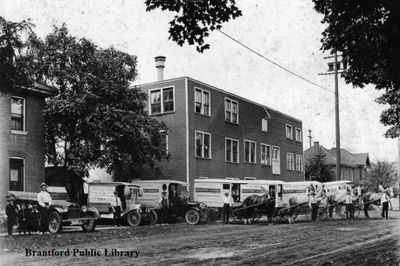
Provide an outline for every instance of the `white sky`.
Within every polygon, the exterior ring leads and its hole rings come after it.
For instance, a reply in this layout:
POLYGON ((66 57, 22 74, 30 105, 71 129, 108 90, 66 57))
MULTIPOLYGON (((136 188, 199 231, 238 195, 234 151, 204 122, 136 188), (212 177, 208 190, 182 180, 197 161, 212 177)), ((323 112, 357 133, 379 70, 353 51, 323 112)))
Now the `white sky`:
MULTIPOLYGON (((179 46, 168 39, 168 23, 173 14, 159 11, 145 12, 144 0, 117 1, 105 0, 34 1, 2 0, 0 4, 0 15, 9 20, 18 21, 30 18, 36 26, 35 31, 42 38, 52 30, 52 25, 60 25, 65 21, 72 35, 89 38, 98 45, 105 48, 112 45, 118 49, 138 56, 138 74, 137 84, 156 81, 154 57, 158 55, 167 56, 165 78, 189 76, 298 118, 303 121, 304 149, 309 148, 308 129, 312 130, 313 141, 318 141, 328 149, 335 145, 334 103, 334 94, 317 87, 287 73, 240 46, 218 32, 213 32, 208 40, 212 48, 200 55, 193 46, 179 46)), ((320 23, 321 17, 313 9, 312 1, 238 0, 238 4, 243 12, 243 16, 224 25, 222 30, 272 60, 333 91, 334 87, 333 76, 321 76, 317 74, 326 71, 327 66, 320 49, 321 33, 325 26, 320 23)), ((371 86, 363 89, 354 88, 340 80, 341 147, 355 153, 368 152, 372 160, 397 160, 398 148, 397 140, 387 139, 383 136, 385 129, 378 120, 384 107, 373 100, 381 94, 371 86)))

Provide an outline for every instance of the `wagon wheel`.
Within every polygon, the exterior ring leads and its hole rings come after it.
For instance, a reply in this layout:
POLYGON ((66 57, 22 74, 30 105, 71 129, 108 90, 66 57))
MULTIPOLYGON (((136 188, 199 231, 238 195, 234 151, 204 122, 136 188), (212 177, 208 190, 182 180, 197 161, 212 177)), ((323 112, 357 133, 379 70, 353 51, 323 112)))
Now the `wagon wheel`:
POLYGON ((141 221, 141 217, 139 212, 133 210, 133 211, 128 212, 126 216, 126 219, 129 226, 137 226, 139 225, 141 221))
POLYGON ((149 223, 152 226, 156 224, 158 219, 158 216, 156 212, 155 211, 151 211, 146 215, 148 215, 149 223))
POLYGON ((321 220, 327 220, 329 218, 328 211, 326 208, 324 208, 319 211, 318 212, 318 219, 321 220))
POLYGON ((194 225, 199 223, 200 221, 200 216, 199 212, 193 209, 192 209, 188 211, 185 216, 185 219, 188 224, 194 225))
POLYGON ((86 221, 84 221, 84 222, 81 227, 82 227, 83 231, 86 232, 90 232, 94 231, 94 230, 96 226, 96 221, 93 216, 92 218, 94 218, 86 221))
POLYGON ((62 226, 62 219, 61 215, 58 212, 54 211, 50 213, 48 223, 48 229, 50 233, 56 233, 60 231, 62 226))
POLYGON ((360 214, 361 207, 362 206, 359 205, 355 206, 354 213, 354 218, 358 218, 360 214))
POLYGON ((342 218, 346 218, 346 209, 344 205, 337 204, 335 207, 335 211, 337 215, 338 215, 342 218))
POLYGON ((202 208, 200 211, 200 222, 203 223, 207 222, 207 221, 209 218, 209 212, 208 208, 202 208))

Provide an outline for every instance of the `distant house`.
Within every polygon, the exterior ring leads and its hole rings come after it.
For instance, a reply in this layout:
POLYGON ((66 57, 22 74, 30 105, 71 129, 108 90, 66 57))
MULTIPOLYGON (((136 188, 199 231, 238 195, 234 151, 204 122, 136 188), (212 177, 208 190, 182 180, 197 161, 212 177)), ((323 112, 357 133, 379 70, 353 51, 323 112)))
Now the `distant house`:
MULTIPOLYGON (((358 183, 362 183, 365 180, 367 171, 371 166, 371 164, 368 153, 352 153, 345 149, 341 149, 341 174, 340 180, 350 180, 358 183)), ((332 181, 334 181, 336 177, 336 166, 337 162, 336 155, 336 148, 327 149, 320 145, 319 146, 319 142, 314 142, 314 145, 308 149, 304 151, 304 159, 306 164, 309 158, 320 152, 325 153, 325 162, 329 167, 331 173, 332 181)))
MULTIPOLYGON (((0 191, 0 195, 7 195, 8 190, 17 191, 38 191, 40 182, 44 182, 45 151, 44 128, 44 121, 43 110, 45 107, 45 98, 58 93, 55 89, 36 83, 31 88, 22 88, 17 92, 13 93, 7 92, 0 86, 0 191)), ((0 209, 4 209, 6 201, 5 196, 0 197, 0 209)))

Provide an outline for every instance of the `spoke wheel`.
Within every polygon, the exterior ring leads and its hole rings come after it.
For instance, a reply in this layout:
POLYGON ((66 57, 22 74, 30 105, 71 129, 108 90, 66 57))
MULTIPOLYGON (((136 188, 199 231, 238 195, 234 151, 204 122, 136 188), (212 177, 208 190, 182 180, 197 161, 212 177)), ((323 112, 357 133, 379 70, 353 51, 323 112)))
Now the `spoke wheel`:
POLYGON ((60 231, 61 229, 62 223, 62 219, 61 215, 57 212, 56 213, 55 211, 50 213, 48 222, 48 229, 50 233, 56 233, 60 231))
POLYGON ((200 220, 200 215, 198 211, 191 209, 193 210, 190 210, 186 213, 185 218, 187 223, 193 225, 198 224, 200 220))
POLYGON ((157 213, 154 211, 152 211, 148 213, 149 219, 149 224, 152 226, 156 224, 157 223, 158 217, 157 213))
POLYGON ((203 223, 207 222, 207 221, 209 218, 209 210, 206 208, 204 208, 200 210, 200 222, 203 223))
POLYGON ((140 212, 135 211, 131 211, 126 215, 126 219, 129 226, 137 226, 139 225, 141 221, 141 217, 139 213, 140 212))
POLYGON ((84 232, 90 232, 94 231, 94 230, 96 226, 96 221, 93 217, 93 219, 85 221, 84 222, 82 225, 82 228, 84 232))

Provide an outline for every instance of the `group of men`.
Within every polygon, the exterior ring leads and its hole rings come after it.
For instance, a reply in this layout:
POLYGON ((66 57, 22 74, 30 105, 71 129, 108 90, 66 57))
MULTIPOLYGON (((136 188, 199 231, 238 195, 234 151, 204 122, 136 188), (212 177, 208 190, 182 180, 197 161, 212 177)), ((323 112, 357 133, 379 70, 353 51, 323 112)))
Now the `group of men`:
POLYGON ((16 203, 16 197, 12 194, 7 195, 7 199, 6 212, 8 224, 8 235, 13 235, 13 227, 18 223, 19 234, 26 234, 27 230, 29 234, 33 231, 42 231, 43 233, 47 231, 47 227, 49 215, 49 206, 51 205, 52 201, 50 194, 47 191, 47 186, 44 182, 40 186, 40 191, 37 196, 38 205, 34 204, 35 205, 22 203, 18 205, 16 203))

